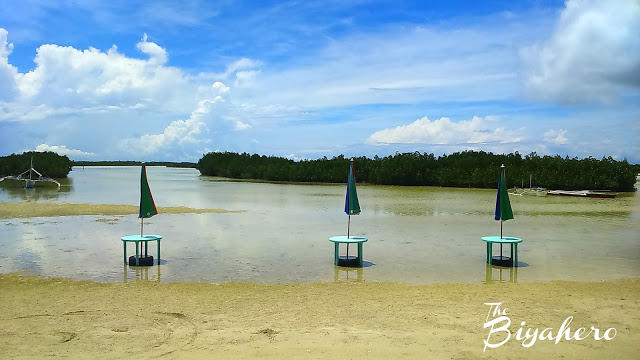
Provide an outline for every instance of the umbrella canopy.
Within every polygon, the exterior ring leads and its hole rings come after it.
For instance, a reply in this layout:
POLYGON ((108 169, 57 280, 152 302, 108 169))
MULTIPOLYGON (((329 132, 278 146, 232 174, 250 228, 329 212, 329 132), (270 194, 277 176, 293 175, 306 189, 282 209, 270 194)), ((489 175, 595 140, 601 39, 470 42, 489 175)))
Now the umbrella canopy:
POLYGON ((345 213, 349 215, 359 215, 361 211, 360 208, 356 190, 356 181, 354 171, 354 163, 353 159, 351 159, 348 176, 347 190, 346 194, 345 209, 345 213))
POLYGON ((499 220, 504 221, 509 220, 514 218, 508 195, 505 176, 505 168, 502 164, 501 168, 497 192, 495 213, 494 217, 496 221, 499 220))
POLYGON ((139 218, 148 218, 153 216, 158 213, 151 193, 147 179, 146 170, 146 165, 142 164, 141 174, 140 201, 139 218))

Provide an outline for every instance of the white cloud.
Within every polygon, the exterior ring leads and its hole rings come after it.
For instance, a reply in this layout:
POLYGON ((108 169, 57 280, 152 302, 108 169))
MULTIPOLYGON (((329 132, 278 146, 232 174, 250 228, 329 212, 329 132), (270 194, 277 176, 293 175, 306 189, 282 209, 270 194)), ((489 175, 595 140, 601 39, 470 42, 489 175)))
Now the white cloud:
POLYGON ((192 111, 191 116, 186 120, 177 120, 170 123, 161 134, 146 134, 136 139, 128 139, 124 140, 125 147, 135 152, 140 151, 145 154, 148 154, 163 150, 167 147, 175 144, 196 143, 199 141, 198 136, 201 132, 203 128, 206 128, 205 118, 211 111, 213 106, 217 103, 225 102, 222 96, 230 90, 222 82, 216 82, 210 87, 217 92, 212 99, 203 99, 198 102, 198 107, 192 111))
POLYGON ((225 85, 224 83, 217 81, 211 85, 212 89, 214 89, 217 94, 223 94, 228 93, 230 88, 225 85))
POLYGON ((15 78, 17 74, 17 69, 8 62, 8 58, 13 50, 13 44, 8 42, 8 32, 4 29, 0 27, 0 99, 10 99, 15 95, 17 88, 16 90, 15 78))
POLYGON ((255 68, 261 66, 262 64, 261 62, 252 60, 248 58, 241 58, 228 66, 224 74, 221 74, 221 77, 226 78, 233 74, 237 72, 255 68))
POLYGON ((148 35, 145 33, 142 39, 142 41, 137 44, 137 48, 144 53, 150 56, 150 62, 151 62, 157 65, 162 65, 166 63, 167 59, 167 51, 155 43, 151 42, 148 42, 148 35))
MULTIPOLYGON (((388 26, 372 32, 353 32, 346 36, 333 39, 326 46, 313 51, 305 52, 305 56, 288 62, 285 66, 268 66, 254 76, 249 89, 238 89, 237 94, 244 96, 245 101, 260 105, 273 104, 311 109, 333 106, 345 106, 369 104, 406 104, 428 100, 433 101, 478 101, 511 98, 518 89, 518 62, 517 51, 522 43, 532 43, 532 36, 529 29, 521 25, 519 19, 507 20, 502 17, 484 27, 470 25, 466 27, 451 29, 417 26, 388 26)), ((537 19, 527 26, 540 26, 537 19)))
POLYGON ((53 145, 41 144, 36 147, 35 151, 40 152, 44 152, 49 151, 54 152, 60 155, 77 156, 92 156, 96 154, 90 152, 85 152, 80 150, 74 149, 69 149, 64 145, 53 145))
POLYGON ((507 130, 501 127, 490 129, 485 120, 490 117, 485 118, 485 119, 475 116, 469 121, 452 122, 449 118, 443 117, 439 119, 432 121, 425 116, 408 125, 403 125, 393 128, 376 131, 367 139, 367 143, 380 145, 385 144, 406 144, 417 143, 442 145, 465 144, 508 143, 515 143, 520 142, 521 138, 515 131, 507 130))
POLYGON ((296 162, 303 160, 310 160, 310 158, 306 157, 299 157, 294 155, 296 154, 292 153, 284 157, 287 157, 285 158, 292 160, 296 162))
POLYGON ((5 29, 1 28, 0 29, 0 59, 4 61, 8 61, 8 57, 11 53, 13 50, 13 44, 8 42, 8 33, 5 29))
POLYGON ((544 141, 558 145, 562 145, 567 143, 568 139, 564 136, 567 132, 567 130, 560 129, 558 130, 551 129, 544 133, 544 141))
POLYGON ((238 87, 246 87, 251 86, 255 78, 259 75, 260 71, 250 70, 252 71, 240 71, 236 73, 236 79, 234 85, 238 87))
POLYGON ((52 44, 41 45, 36 51, 35 69, 25 73, 21 73, 8 63, 7 57, 11 50, 11 44, 8 43, 6 30, 0 28, 0 80, 5 80, 0 88, 0 98, 9 104, 4 112, 9 120, 16 120, 38 118, 38 107, 43 105, 54 110, 65 107, 68 114, 76 110, 105 106, 114 106, 119 108, 148 106, 157 111, 187 112, 189 108, 193 108, 193 95, 198 89, 198 78, 194 79, 176 68, 165 66, 167 58, 166 50, 144 37, 137 45, 139 50, 150 57, 146 60, 129 57, 119 52, 115 45, 105 52, 92 47, 84 50, 52 44), (7 98, 7 89, 17 89, 7 98))
POLYGON ((251 128, 252 126, 246 123, 244 123, 240 121, 236 121, 235 126, 235 130, 245 130, 251 128))
POLYGON ((41 136, 33 146, 39 143, 47 143, 50 138, 72 141, 73 135, 82 132, 90 136, 95 147, 112 156, 129 158, 131 154, 158 154, 179 151, 187 152, 188 144, 206 142, 207 124, 223 123, 215 127, 217 135, 236 130, 245 130, 261 119, 257 111, 270 118, 281 111, 277 106, 249 107, 253 110, 248 113, 243 105, 234 105, 230 87, 221 81, 221 77, 228 76, 227 81, 236 86, 248 86, 259 73, 256 69, 261 63, 247 58, 242 58, 229 65, 227 74, 201 73, 197 75, 188 74, 177 68, 167 66, 167 51, 144 35, 136 46, 148 59, 134 58, 121 53, 115 45, 105 51, 91 47, 85 50, 51 44, 42 45, 36 49, 35 69, 22 73, 8 62, 13 46, 8 41, 8 32, 0 27, 0 122, 37 122, 50 136, 41 136), (110 129, 96 137, 94 129, 110 129), (215 115, 211 113, 215 105, 215 115))
POLYGON ((522 49, 521 55, 526 71, 525 85, 530 94, 541 99, 564 104, 581 103, 593 100, 609 103, 614 102, 625 87, 640 88, 640 15, 640 3, 636 0, 568 0, 553 34, 547 42, 522 49))

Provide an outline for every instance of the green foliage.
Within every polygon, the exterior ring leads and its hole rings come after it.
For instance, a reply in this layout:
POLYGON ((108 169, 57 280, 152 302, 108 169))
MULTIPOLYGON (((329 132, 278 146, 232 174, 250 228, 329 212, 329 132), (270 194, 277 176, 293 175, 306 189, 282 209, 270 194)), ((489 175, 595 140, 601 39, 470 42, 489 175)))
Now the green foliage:
MULTIPOLYGON (((501 163, 506 166, 506 180, 508 188, 529 186, 529 176, 532 175, 534 187, 542 187, 552 189, 634 191, 635 173, 633 167, 626 160, 616 161, 610 157, 598 160, 591 157, 582 159, 554 156, 538 156, 535 152, 523 157, 517 152, 513 154, 499 154, 471 151, 465 151, 436 157, 432 154, 415 152, 411 153, 401 153, 381 158, 376 156, 372 159, 361 157, 355 158, 355 172, 357 182, 388 185, 407 185, 457 187, 492 188, 497 186, 501 163)), ((343 154, 330 159, 306 160, 296 162, 285 158, 244 153, 223 152, 206 154, 198 161, 198 167, 202 175, 274 181, 343 183, 347 181, 347 176, 349 160, 343 154)))
POLYGON ((10 175, 17 175, 29 169, 31 164, 31 159, 33 156, 33 167, 45 177, 56 178, 66 178, 72 167, 70 159, 66 156, 59 155, 53 152, 26 152, 22 154, 13 154, 8 156, 0 157, 0 177, 10 175))

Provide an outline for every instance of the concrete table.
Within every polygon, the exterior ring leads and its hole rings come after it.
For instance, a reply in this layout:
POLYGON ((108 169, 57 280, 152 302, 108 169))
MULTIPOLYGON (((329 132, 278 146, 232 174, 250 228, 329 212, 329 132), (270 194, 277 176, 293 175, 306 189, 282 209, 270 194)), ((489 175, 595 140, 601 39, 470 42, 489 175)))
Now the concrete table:
POLYGON ((126 253, 126 248, 127 242, 134 242, 136 250, 136 266, 139 266, 139 256, 138 245, 140 242, 144 242, 145 248, 145 256, 147 256, 148 246, 149 241, 157 241, 157 256, 158 264, 160 264, 160 243, 163 236, 157 235, 129 235, 121 238, 123 243, 124 257, 124 263, 126 264, 127 260, 126 253))
POLYGON ((518 267, 518 256, 517 251, 518 243, 520 243, 524 240, 514 237, 486 236, 488 237, 481 237, 482 241, 486 242, 487 246, 486 252, 487 260, 488 265, 492 265, 493 252, 492 251, 492 245, 495 243, 506 244, 510 244, 511 248, 511 254, 512 266, 518 267))
MULTIPOLYGON (((339 245, 342 243, 348 244, 355 243, 357 244, 358 252, 358 258, 357 256, 359 266, 362 267, 363 265, 363 243, 368 241, 368 239, 364 237, 352 236, 346 237, 348 236, 335 236, 328 239, 335 244, 334 260, 334 264, 339 267, 339 245)), ((349 261, 348 257, 346 260, 349 261)))

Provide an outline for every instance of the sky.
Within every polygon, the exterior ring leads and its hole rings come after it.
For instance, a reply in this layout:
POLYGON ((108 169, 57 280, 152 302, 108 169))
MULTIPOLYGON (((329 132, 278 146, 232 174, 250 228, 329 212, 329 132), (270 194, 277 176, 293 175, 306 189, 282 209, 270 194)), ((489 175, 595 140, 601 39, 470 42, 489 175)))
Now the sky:
POLYGON ((624 159, 640 164, 640 0, 498 1, 267 1, 37 1, 0 1, 0 156, 32 150, 57 152, 74 160, 196 161, 211 151, 244 152, 286 157, 296 160, 338 156, 383 156, 416 151, 438 155, 469 150, 509 153, 624 159))

